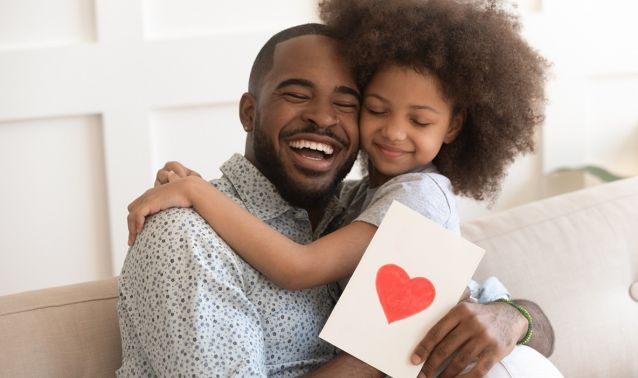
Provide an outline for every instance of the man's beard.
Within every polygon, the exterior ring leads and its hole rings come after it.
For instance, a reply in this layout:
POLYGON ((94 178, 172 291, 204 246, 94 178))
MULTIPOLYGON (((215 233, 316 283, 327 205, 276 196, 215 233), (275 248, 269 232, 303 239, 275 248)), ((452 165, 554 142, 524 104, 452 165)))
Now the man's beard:
MULTIPOLYGON (((263 132, 259 121, 254 125, 253 138, 253 145, 256 161, 259 166, 260 171, 271 181, 281 195, 281 197, 293 206, 306 209, 324 207, 335 193, 337 187, 349 172, 356 159, 357 154, 353 153, 342 166, 337 171, 332 181, 323 187, 318 187, 311 183, 309 187, 302 187, 300 183, 295 182, 287 173, 284 166, 276 154, 275 149, 271 141, 263 132)), ((320 135, 328 135, 333 136, 331 132, 314 125, 311 124, 294 133, 312 133, 320 135)), ((322 173, 301 170, 309 177, 322 175, 322 173)), ((258 113, 256 119, 259 120, 258 113)))

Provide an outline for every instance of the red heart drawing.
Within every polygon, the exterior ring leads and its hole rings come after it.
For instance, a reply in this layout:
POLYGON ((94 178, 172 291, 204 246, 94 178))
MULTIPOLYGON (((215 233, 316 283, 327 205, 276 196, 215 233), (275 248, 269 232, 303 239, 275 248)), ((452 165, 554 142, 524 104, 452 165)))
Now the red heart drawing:
POLYGON ((389 324, 396 321, 412 316, 428 308, 432 303, 436 295, 436 291, 434 286, 426 277, 416 277, 411 279, 405 271, 399 266, 392 264, 387 264, 378 269, 376 280, 376 287, 379 299, 389 324))

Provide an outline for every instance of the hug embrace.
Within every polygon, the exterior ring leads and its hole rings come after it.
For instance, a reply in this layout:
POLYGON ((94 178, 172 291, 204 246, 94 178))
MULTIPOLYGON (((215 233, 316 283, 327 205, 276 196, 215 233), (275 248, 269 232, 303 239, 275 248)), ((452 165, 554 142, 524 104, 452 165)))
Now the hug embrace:
MULTIPOLYGON (((486 201, 495 197, 506 169, 517 155, 532 150, 534 130, 543 120, 546 61, 521 38, 518 20, 496 0, 325 0, 319 5, 324 24, 302 24, 277 33, 262 47, 253 64, 246 93, 240 98, 239 117, 246 136, 244 155, 236 154, 220 167, 224 176, 210 182, 178 163, 168 163, 158 174, 156 185, 129 205, 129 252, 121 274, 119 311, 124 360, 117 376, 342 376, 382 376, 380 372, 317 338, 340 293, 339 282, 351 275, 393 200, 400 202, 454 233, 460 233, 455 194, 486 201), (362 180, 343 181, 359 154, 367 173, 362 180)), ((527 300, 510 301, 509 294, 496 278, 481 286, 471 282, 467 295, 424 336, 409 358, 427 376, 509 376, 508 363, 531 376, 562 376, 544 356, 551 354, 554 336, 549 321, 538 306, 527 300)))

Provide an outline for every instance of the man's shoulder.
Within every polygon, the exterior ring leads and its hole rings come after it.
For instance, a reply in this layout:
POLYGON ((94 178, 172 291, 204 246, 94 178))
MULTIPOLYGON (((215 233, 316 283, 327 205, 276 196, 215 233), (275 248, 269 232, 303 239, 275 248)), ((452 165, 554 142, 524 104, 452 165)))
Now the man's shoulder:
POLYGON ((142 231, 137 237, 135 243, 129 251, 125 265, 138 262, 149 261, 162 261, 168 257, 178 256, 185 258, 197 253, 213 248, 221 250, 230 249, 203 218, 197 212, 190 208, 169 208, 147 218, 142 231))
POLYGON ((186 227, 204 224, 208 225, 205 220, 194 210, 191 208, 169 208, 151 216, 147 217, 141 236, 145 233, 161 231, 170 231, 183 229, 186 227))

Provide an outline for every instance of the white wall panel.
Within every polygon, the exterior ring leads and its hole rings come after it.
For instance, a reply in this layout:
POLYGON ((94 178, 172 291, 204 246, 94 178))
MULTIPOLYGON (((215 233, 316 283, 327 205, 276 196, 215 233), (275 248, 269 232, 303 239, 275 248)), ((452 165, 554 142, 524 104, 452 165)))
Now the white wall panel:
POLYGON ((80 116, 65 118, 32 120, 16 122, 0 122, 0 161, 4 162, 2 184, 0 188, 0 261, 0 295, 15 292, 94 279, 111 275, 111 265, 101 124, 99 116, 80 116))
POLYGON ((238 103, 228 103, 208 106, 201 106, 180 108, 162 109, 151 112, 150 119, 152 144, 154 148, 153 155, 153 170, 155 171, 162 167, 166 161, 173 160, 179 161, 198 172, 208 179, 222 176, 218 167, 234 153, 244 153, 245 133, 239 120, 238 111, 238 103))
POLYGON ((638 15, 638 1, 632 0, 608 0, 604 2, 590 0, 582 2, 579 6, 571 9, 572 17, 581 21, 580 26, 580 38, 586 46, 584 53, 585 58, 582 62, 588 72, 598 74, 638 73, 638 23, 635 19, 638 15))
POLYGON ((283 25, 293 25, 317 20, 316 0, 275 0, 263 1, 249 0, 221 1, 199 0, 143 0, 144 18, 144 33, 146 38, 154 39, 226 33, 241 33, 262 30, 281 29, 283 25))
POLYGON ((10 49, 65 45, 93 41, 95 37, 95 17, 94 0, 60 0, 52 1, 30 0, 3 0, 0 4, 0 50, 10 49))
POLYGON ((600 165, 618 174, 625 175, 638 175, 638 73, 632 76, 628 75, 592 78, 589 82, 589 96, 586 108, 588 113, 587 122, 588 129, 587 160, 594 164, 600 165))

